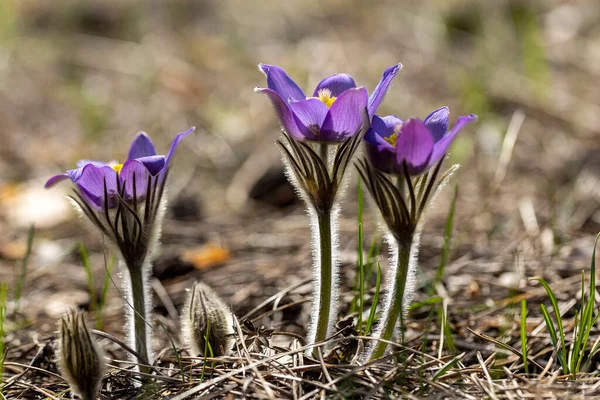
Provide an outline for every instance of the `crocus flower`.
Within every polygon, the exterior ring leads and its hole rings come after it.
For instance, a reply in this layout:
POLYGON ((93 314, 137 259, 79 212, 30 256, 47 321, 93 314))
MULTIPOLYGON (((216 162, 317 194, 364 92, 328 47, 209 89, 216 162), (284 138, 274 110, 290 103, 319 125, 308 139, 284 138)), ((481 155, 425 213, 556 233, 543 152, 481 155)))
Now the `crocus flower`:
POLYGON ((259 64, 259 69, 266 75, 268 88, 255 88, 256 92, 266 93, 274 107, 284 129, 295 139, 325 142, 339 142, 357 134, 363 122, 362 112, 364 108, 368 109, 369 117, 373 116, 384 97, 393 79, 400 69, 402 65, 394 65, 385 70, 379 83, 369 98, 365 87, 357 88, 355 82, 349 74, 334 74, 323 79, 317 86, 310 97, 306 96, 302 90, 286 73, 283 69, 275 65, 259 64))
POLYGON ((367 153, 372 164, 378 169, 384 172, 397 174, 403 172, 403 164, 406 163, 409 174, 415 176, 423 173, 439 162, 460 130, 467 124, 477 118, 473 114, 459 117, 454 127, 449 132, 449 111, 447 107, 441 107, 431 113, 422 121, 416 118, 411 118, 405 121, 393 115, 384 117, 373 116, 371 128, 364 137, 367 145, 367 153))
POLYGON ((148 135, 144 132, 139 132, 132 142, 126 162, 122 164, 115 162, 106 163, 97 161, 81 160, 76 163, 77 168, 52 177, 46 182, 45 187, 49 188, 61 181, 68 178, 74 183, 87 203, 96 209, 103 209, 105 205, 105 184, 108 197, 107 203, 110 209, 116 207, 119 190, 122 186, 124 200, 129 201, 136 197, 136 201, 141 201, 146 197, 149 177, 158 177, 162 180, 166 174, 171 160, 180 141, 188 134, 193 132, 195 128, 191 128, 186 131, 178 134, 173 141, 167 155, 157 155, 154 145, 148 135))

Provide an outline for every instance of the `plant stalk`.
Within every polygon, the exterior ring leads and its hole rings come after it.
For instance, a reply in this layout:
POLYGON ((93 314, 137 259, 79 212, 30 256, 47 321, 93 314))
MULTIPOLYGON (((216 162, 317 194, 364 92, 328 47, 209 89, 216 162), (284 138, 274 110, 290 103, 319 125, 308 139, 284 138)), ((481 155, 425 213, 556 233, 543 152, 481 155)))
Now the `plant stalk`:
MULTIPOLYGON (((394 243, 398 246, 397 253, 397 264, 393 276, 389 276, 387 279, 388 296, 384 305, 384 312, 380 325, 375 334, 375 338, 390 341, 393 339, 396 327, 399 323, 401 336, 403 337, 404 327, 404 300, 409 272, 413 244, 412 240, 402 244, 394 243)), ((376 340, 370 352, 369 361, 379 358, 383 356, 388 345, 385 341, 376 340)))
MULTIPOLYGON (((131 343, 136 352, 148 362, 152 362, 148 345, 151 336, 150 327, 148 324, 149 309, 148 311, 149 300, 146 299, 147 293, 147 279, 144 267, 137 265, 128 267, 131 288, 131 297, 133 309, 129 314, 134 320, 129 322, 133 324, 131 343)), ((150 366, 144 365, 142 360, 138 360, 139 364, 139 371, 143 373, 151 373, 150 366)))
POLYGON ((321 341, 327 338, 331 324, 330 322, 332 314, 332 306, 333 272, 333 261, 331 227, 331 211, 318 213, 317 220, 319 233, 320 255, 319 277, 320 277, 318 317, 316 319, 316 327, 315 342, 321 341))

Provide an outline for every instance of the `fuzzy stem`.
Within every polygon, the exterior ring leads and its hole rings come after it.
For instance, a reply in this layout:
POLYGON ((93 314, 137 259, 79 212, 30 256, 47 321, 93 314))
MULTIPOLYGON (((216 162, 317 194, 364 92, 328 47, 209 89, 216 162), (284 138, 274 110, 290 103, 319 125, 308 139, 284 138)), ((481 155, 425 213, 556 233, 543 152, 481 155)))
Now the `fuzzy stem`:
MULTIPOLYGON (((401 335, 403 334, 404 324, 405 307, 407 303, 405 294, 411 290, 407 288, 407 283, 410 279, 411 266, 413 270, 415 266, 411 260, 415 255, 412 251, 419 246, 412 239, 401 244, 392 239, 390 242, 390 251, 392 251, 392 258, 396 258, 396 266, 393 274, 388 275, 386 286, 388 290, 388 294, 384 306, 384 312, 379 327, 374 335, 375 339, 392 340, 396 331, 396 327, 399 322, 401 335)), ((385 341, 375 340, 366 358, 370 361, 382 357, 388 345, 385 341)))
MULTIPOLYGON (((129 340, 131 345, 141 357, 142 357, 148 362, 153 362, 150 358, 151 352, 149 351, 148 342, 151 337, 151 331, 147 321, 150 314, 149 305, 149 300, 146 298, 147 294, 147 275, 145 270, 150 266, 144 266, 137 265, 133 266, 128 266, 130 285, 130 297, 134 309, 127 313, 130 318, 129 324, 133 324, 129 340)), ((151 373, 149 366, 142 365, 142 360, 137 360, 140 362, 139 371, 143 373, 151 373)))
POLYGON ((320 264, 319 273, 320 279, 319 292, 314 294, 319 296, 319 303, 318 315, 316 319, 316 327, 315 342, 321 341, 326 339, 331 324, 330 319, 335 317, 335 310, 332 310, 331 304, 333 285, 333 272, 331 224, 331 212, 323 212, 318 215, 317 220, 319 233, 320 253, 320 264))

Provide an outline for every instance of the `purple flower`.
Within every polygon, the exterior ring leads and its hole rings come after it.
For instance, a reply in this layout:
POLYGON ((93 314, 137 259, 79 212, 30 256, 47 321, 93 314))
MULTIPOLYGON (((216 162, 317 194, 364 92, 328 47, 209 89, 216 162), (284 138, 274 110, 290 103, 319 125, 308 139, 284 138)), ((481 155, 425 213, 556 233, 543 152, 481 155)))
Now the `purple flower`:
POLYGON ((454 127, 449 132, 449 111, 447 107, 442 107, 430 113, 423 121, 416 118, 410 118, 406 122, 395 116, 387 116, 382 118, 377 115, 373 116, 371 128, 365 136, 368 157, 375 168, 387 173, 402 173, 404 161, 407 166, 409 174, 414 176, 425 172, 439 161, 444 156, 457 133, 468 123, 478 118, 473 114, 459 117, 454 127))
MULTIPOLYGON (((194 126, 188 130, 177 135, 173 141, 167 155, 157 155, 154 145, 148 135, 144 132, 138 133, 132 142, 126 163, 121 164, 114 162, 106 163, 97 161, 81 160, 76 163, 77 168, 52 177, 45 183, 45 188, 49 188, 61 181, 68 178, 74 183, 87 203, 97 209, 103 209, 105 205, 105 184, 108 195, 108 208, 116 207, 119 190, 122 190, 124 200, 130 201, 135 197, 136 201, 144 199, 147 193, 149 178, 157 178, 153 180, 163 181, 166 175, 172 158, 176 149, 183 137, 194 131, 194 126)), ((160 182, 154 184, 154 188, 160 186, 160 182)))
POLYGON ((400 69, 402 65, 394 65, 385 70, 380 81, 369 98, 365 87, 357 88, 353 78, 346 74, 334 74, 323 79, 316 87, 311 97, 306 96, 302 90, 286 73, 283 69, 275 65, 259 64, 259 69, 266 75, 268 88, 255 88, 256 92, 266 93, 272 103, 284 129, 293 137, 300 140, 311 140, 325 142, 337 142, 342 141, 356 134, 363 123, 362 110, 367 107, 369 113, 369 117, 373 116, 384 97, 393 79, 400 69))

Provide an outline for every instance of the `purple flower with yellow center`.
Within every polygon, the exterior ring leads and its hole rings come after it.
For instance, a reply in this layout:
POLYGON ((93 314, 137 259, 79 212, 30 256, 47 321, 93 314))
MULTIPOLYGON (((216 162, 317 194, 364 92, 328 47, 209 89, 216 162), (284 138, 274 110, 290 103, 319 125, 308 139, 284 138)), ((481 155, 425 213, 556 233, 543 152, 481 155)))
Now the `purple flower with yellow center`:
POLYGON ((422 121, 416 118, 411 118, 405 121, 393 115, 384 117, 373 116, 371 128, 365 136, 368 158, 374 166, 383 172, 397 174, 403 172, 403 164, 405 164, 410 175, 415 176, 425 172, 440 161, 448 149, 455 137, 464 126, 478 117, 472 114, 459 117, 453 128, 449 131, 449 111, 447 107, 441 107, 431 113, 422 121))
POLYGON ((400 69, 402 65, 394 65, 385 70, 381 79, 374 91, 369 98, 366 87, 357 87, 352 77, 347 74, 334 74, 323 79, 314 90, 312 96, 306 96, 302 90, 286 73, 283 69, 275 65, 259 64, 259 69, 266 75, 268 88, 255 88, 256 92, 266 93, 274 107, 284 129, 295 139, 325 142, 341 142, 357 134, 363 123, 363 109, 367 108, 369 117, 373 116, 384 97, 392 81, 400 69))
POLYGON ((196 129, 192 128, 175 136, 167 155, 158 155, 152 142, 146 133, 142 132, 135 137, 130 148, 127 160, 122 164, 115 162, 108 163, 86 160, 82 160, 77 163, 77 168, 52 177, 46 182, 45 187, 49 188, 62 180, 70 179, 76 187, 74 195, 70 197, 77 209, 91 221, 117 248, 127 269, 127 281, 129 286, 125 292, 127 300, 126 314, 128 321, 130 346, 135 349, 139 357, 137 361, 141 372, 150 373, 148 363, 152 363, 151 330, 148 324, 152 312, 149 288, 149 280, 151 265, 159 240, 166 201, 164 194, 170 165, 175 152, 181 140, 196 129))
POLYGON ((107 163, 88 160, 81 160, 76 163, 77 168, 52 177, 46 182, 45 187, 49 188, 61 181, 68 178, 74 183, 87 203, 96 209, 103 209, 106 202, 109 208, 115 208, 118 203, 119 189, 122 188, 122 198, 128 202, 135 198, 137 202, 145 199, 149 187, 150 177, 159 183, 163 180, 167 172, 172 158, 181 140, 196 128, 192 128, 184 132, 178 134, 173 141, 167 155, 158 155, 150 138, 145 132, 141 132, 134 138, 129 151, 127 160, 123 163, 111 162, 107 163), (105 202, 105 188, 109 198, 105 202))
POLYGON ((409 307, 415 288, 413 284, 417 268, 420 234, 426 209, 457 169, 458 165, 452 166, 438 178, 445 155, 454 138, 465 125, 477 118, 473 114, 459 117, 453 128, 449 130, 449 112, 446 106, 432 112, 423 121, 414 117, 404 121, 395 116, 380 117, 373 115, 371 127, 364 137, 368 160, 359 160, 356 165, 361 176, 379 210, 384 221, 389 245, 390 265, 385 284, 385 295, 382 301, 382 312, 373 335, 376 340, 370 342, 361 357, 364 363, 384 356, 389 341, 398 336, 402 338, 404 329, 404 317, 409 307))

